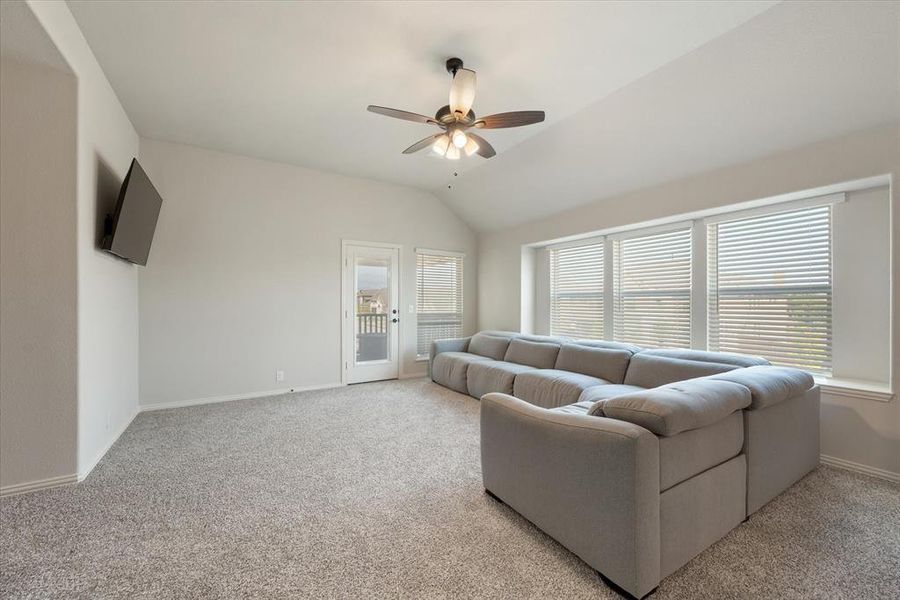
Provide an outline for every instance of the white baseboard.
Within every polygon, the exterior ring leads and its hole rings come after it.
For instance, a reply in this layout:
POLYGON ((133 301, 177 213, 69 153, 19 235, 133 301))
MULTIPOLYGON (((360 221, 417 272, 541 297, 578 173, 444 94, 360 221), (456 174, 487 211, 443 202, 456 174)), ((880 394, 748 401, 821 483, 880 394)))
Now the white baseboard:
POLYGON ((16 495, 34 491, 52 488, 79 482, 78 474, 71 474, 60 476, 18 484, 10 485, 0 488, 0 497, 16 495))
POLYGON ((345 386, 341 383, 331 383, 318 385, 299 387, 278 389, 229 395, 207 397, 168 402, 148 404, 139 407, 140 412, 145 412, 217 403, 251 399, 284 394, 336 388, 345 386))
POLYGON ((839 458, 826 455, 820 455, 820 462, 826 465, 842 469, 856 472, 898 483, 900 483, 900 473, 896 473, 891 471, 865 465, 839 458))
POLYGON ((81 469, 77 475, 78 482, 83 481, 93 470, 119 438, 128 428, 140 412, 139 407, 135 409, 123 425, 107 443, 88 465, 81 469))

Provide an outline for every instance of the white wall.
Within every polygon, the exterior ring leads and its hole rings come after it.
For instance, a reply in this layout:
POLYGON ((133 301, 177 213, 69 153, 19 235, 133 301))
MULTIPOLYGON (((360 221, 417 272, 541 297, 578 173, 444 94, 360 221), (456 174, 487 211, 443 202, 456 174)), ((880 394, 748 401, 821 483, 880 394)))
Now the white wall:
POLYGON ((77 386, 76 235, 76 86, 74 76, 49 68, 1 60, 0 65, 0 414, 0 488, 7 489, 34 481, 68 477, 76 472, 77 417, 76 412, 77 386))
POLYGON ((138 136, 65 3, 29 1, 29 6, 75 74, 78 86, 77 193, 78 338, 78 471, 82 476, 89 471, 136 414, 138 402, 138 318, 137 268, 99 250, 103 216, 114 208, 117 193, 131 160, 138 152, 138 136))
MULTIPOLYGON (((894 184, 891 189, 892 303, 890 307, 890 321, 897 322, 900 284, 897 272, 900 256, 897 178, 900 174, 900 127, 897 123, 814 144, 740 165, 729 167, 611 198, 601 199, 589 205, 508 229, 480 234, 479 239, 479 329, 521 329, 523 245, 594 231, 637 223, 879 175, 892 174, 894 184)), ((900 474, 900 402, 895 398, 891 403, 824 395, 822 411, 822 451, 824 455, 900 474)), ((891 373, 894 383, 898 377, 898 328, 885 319, 880 325, 882 331, 891 330, 891 373)), ((855 336, 854 343, 870 342, 855 336)), ((848 265, 835 264, 836 271, 848 265)))
POLYGON ((398 186, 142 138, 139 159, 164 200, 147 267, 140 272, 140 377, 141 405, 147 405, 341 383, 340 293, 342 239, 401 244, 402 369, 405 375, 425 374, 425 363, 415 361, 415 315, 406 314, 405 307, 415 303, 415 247, 422 247, 465 252, 465 331, 472 332, 476 322, 476 236, 431 194, 398 186), (275 382, 275 369, 285 370, 285 382, 275 382))

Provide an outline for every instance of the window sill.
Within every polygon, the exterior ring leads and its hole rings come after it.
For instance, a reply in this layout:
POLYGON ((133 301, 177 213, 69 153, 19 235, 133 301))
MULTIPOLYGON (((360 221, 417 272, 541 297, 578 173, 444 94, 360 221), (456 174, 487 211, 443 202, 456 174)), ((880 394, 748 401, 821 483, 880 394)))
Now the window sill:
POLYGON ((415 360, 415 362, 426 362, 429 360, 429 356, 417 356, 415 360))
POLYGON ((887 384, 861 380, 831 378, 816 376, 815 379, 822 392, 830 395, 881 402, 889 402, 893 399, 894 395, 887 384))

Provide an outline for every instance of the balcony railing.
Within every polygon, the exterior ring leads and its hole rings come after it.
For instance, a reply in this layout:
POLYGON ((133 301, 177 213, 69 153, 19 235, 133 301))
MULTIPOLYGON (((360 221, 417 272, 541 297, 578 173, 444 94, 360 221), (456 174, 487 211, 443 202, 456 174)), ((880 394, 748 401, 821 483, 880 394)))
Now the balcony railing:
POLYGON ((387 333, 388 313, 361 313, 357 315, 357 334, 387 333))

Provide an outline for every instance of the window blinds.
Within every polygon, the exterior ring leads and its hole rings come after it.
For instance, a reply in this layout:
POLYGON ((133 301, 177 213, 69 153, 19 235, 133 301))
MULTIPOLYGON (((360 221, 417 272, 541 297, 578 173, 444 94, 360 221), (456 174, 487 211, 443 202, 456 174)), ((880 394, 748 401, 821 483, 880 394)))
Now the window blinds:
POLYGON ((550 249, 550 279, 551 283, 550 330, 551 334, 581 338, 602 339, 603 335, 604 250, 602 242, 573 247, 556 248, 550 249))
POLYGON ((708 332, 710 349, 764 356, 775 364, 797 367, 830 375, 832 360, 832 294, 831 205, 708 224, 709 315, 708 332))
POLYGON ((673 230, 614 240, 614 340, 648 347, 690 348, 691 342, 691 226, 673 230))
POLYGON ((417 356, 426 358, 430 352, 431 341, 438 339, 463 337, 463 256, 417 250, 417 356))

